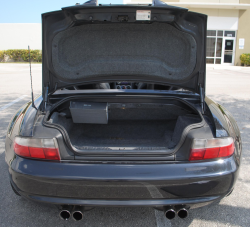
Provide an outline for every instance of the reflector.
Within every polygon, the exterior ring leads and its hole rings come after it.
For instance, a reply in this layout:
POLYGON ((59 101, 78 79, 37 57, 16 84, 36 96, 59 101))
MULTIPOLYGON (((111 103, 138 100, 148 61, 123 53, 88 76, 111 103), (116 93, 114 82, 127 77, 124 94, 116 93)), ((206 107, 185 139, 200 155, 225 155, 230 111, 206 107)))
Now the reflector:
POLYGON ((43 149, 45 154, 46 159, 56 160, 60 160, 58 153, 58 149, 52 148, 45 148, 43 149))
POLYGON ((205 151, 204 159, 212 159, 218 157, 219 151, 220 151, 220 147, 216 147, 212 148, 206 148, 206 153, 205 151))
POLYGON ((44 159, 45 157, 44 153, 43 148, 31 147, 29 147, 30 154, 32 158, 44 159))
POLYGON ((30 153, 28 147, 23 146, 16 143, 15 142, 14 149, 15 153, 21 156, 28 157, 30 157, 30 153))
POLYGON ((190 156, 191 160, 202 160, 204 157, 205 153, 205 149, 192 149, 191 152, 192 156, 190 156))

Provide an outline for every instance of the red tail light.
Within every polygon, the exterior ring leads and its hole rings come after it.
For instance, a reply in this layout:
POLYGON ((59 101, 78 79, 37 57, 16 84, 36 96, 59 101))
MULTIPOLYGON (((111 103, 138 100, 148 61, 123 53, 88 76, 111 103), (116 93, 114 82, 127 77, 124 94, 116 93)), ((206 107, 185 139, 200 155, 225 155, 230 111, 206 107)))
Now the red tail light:
POLYGON ((228 157, 232 155, 233 154, 235 149, 234 144, 233 138, 229 137, 225 137, 227 138, 206 139, 194 139, 190 154, 189 161, 212 159, 214 159, 224 157, 228 157))
POLYGON ((56 160, 60 160, 60 157, 57 142, 55 138, 53 139, 32 139, 28 138, 16 137, 15 139, 14 150, 17 155, 24 157, 34 158, 37 159, 56 160))

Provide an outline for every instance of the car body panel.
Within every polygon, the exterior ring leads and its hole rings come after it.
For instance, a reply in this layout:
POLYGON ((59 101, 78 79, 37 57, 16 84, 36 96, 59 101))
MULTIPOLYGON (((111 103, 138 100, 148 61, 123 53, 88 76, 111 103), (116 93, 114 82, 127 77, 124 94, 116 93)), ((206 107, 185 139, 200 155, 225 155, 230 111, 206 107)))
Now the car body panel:
POLYGON ((87 206, 100 205, 119 205, 119 201, 122 200, 120 205, 150 205, 148 200, 151 200, 151 206, 161 205, 164 206, 173 201, 183 201, 190 199, 190 205, 196 200, 200 203, 205 202, 211 202, 220 199, 225 196, 233 189, 238 173, 238 168, 233 157, 207 162, 195 162, 191 164, 190 162, 181 163, 175 162, 168 163, 122 164, 105 164, 103 163, 97 164, 66 162, 62 163, 37 161, 16 157, 11 164, 9 170, 12 182, 19 193, 29 198, 37 201, 50 203, 63 204, 66 198, 68 204, 89 205, 87 206))
MULTIPOLYGON (((32 105, 31 101, 22 106, 15 114, 10 122, 8 127, 7 134, 8 137, 13 139, 16 135, 27 136, 29 136, 28 137, 33 135, 33 131, 35 119, 37 113, 37 109, 35 109, 32 105)), ((43 99, 41 95, 35 98, 34 103, 36 108, 38 108, 42 102, 43 99)))
POLYGON ((235 120, 227 109, 221 105, 215 102, 211 99, 207 97, 205 99, 207 105, 211 112, 213 116, 216 128, 216 137, 221 137, 230 136, 234 139, 235 147, 235 154, 234 152, 237 162, 237 164, 240 165, 241 159, 242 147, 242 143, 240 131, 235 120))

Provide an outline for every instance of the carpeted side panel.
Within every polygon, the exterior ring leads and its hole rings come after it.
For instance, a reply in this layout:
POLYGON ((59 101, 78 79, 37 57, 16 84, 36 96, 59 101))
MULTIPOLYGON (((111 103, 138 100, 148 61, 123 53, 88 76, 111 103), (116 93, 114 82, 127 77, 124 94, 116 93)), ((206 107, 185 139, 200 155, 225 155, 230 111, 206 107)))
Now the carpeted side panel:
POLYGON ((183 130, 189 125, 193 124, 198 123, 201 121, 200 117, 196 116, 186 115, 188 116, 179 116, 177 120, 173 134, 173 135, 170 145, 169 143, 169 148, 172 148, 176 146, 180 139, 182 135, 183 130))

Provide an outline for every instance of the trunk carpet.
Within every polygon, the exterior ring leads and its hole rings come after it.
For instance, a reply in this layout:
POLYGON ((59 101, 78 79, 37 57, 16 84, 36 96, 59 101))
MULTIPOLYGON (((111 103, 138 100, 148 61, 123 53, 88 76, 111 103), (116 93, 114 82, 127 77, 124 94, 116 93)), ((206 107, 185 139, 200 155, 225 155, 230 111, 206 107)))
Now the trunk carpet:
POLYGON ((78 147, 90 146, 99 147, 97 146, 104 147, 106 146, 111 147, 115 146, 124 147, 166 147, 170 141, 173 134, 174 128, 176 121, 174 120, 162 120, 158 121, 154 120, 150 121, 120 120, 112 120, 107 125, 89 124, 75 124, 68 133, 71 139, 72 144, 78 147))
POLYGON ((149 147, 157 147, 174 148, 180 140, 183 131, 188 125, 200 122, 200 118, 197 116, 185 115, 187 116, 180 116, 176 119, 144 120, 133 120, 129 119, 117 120, 109 120, 108 124, 79 124, 73 123, 72 119, 61 116, 57 113, 52 113, 51 122, 61 125, 66 129, 70 138, 72 145, 80 149, 86 147, 149 147))

